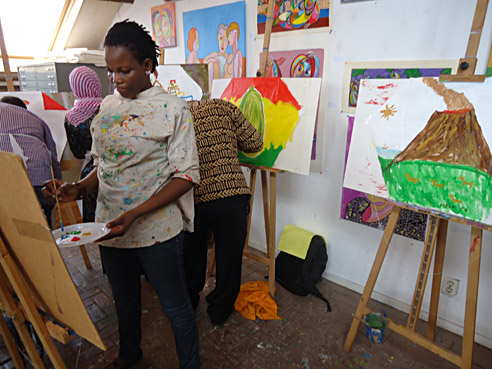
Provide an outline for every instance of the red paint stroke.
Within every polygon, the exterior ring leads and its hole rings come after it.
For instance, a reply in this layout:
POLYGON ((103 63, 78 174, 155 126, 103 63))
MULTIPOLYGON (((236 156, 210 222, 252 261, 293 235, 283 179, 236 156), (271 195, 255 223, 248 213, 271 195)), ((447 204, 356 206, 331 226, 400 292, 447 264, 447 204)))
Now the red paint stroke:
POLYGON ((79 239, 81 238, 74 236, 76 237, 73 237, 71 241, 74 242, 81 240, 79 239))
POLYGON ((366 104, 381 105, 382 105, 390 98, 388 97, 378 97, 380 98, 372 99, 366 102, 366 104))
POLYGON ((378 85, 377 89, 385 89, 393 87, 395 87, 394 83, 390 83, 385 85, 379 86, 378 85))
POLYGON ((276 104, 280 101, 286 102, 292 104, 297 110, 301 110, 301 106, 297 101, 288 88, 284 81, 277 77, 258 77, 256 78, 236 78, 232 79, 222 94, 220 98, 230 100, 234 98, 242 97, 251 86, 254 86, 256 90, 260 93, 263 98, 266 98, 276 104))
POLYGON ((471 253, 475 252, 476 247, 478 243, 478 241, 480 237, 478 236, 476 236, 473 241, 473 243, 471 247, 470 252, 471 253))
POLYGON ((457 115, 461 115, 466 113, 472 110, 471 108, 463 108, 465 109, 455 110, 446 110, 442 112, 445 113, 457 115))
POLYGON ((45 110, 67 110, 66 108, 55 101, 47 95, 44 93, 42 93, 42 95, 44 107, 45 110))

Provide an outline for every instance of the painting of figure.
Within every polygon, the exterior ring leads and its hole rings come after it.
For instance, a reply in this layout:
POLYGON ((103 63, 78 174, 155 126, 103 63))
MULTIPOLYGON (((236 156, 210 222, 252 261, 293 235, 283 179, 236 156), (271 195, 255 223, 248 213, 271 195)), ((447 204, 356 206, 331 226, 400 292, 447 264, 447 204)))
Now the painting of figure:
POLYGON ((151 8, 152 26, 152 33, 153 39, 160 48, 176 47, 176 35, 175 12, 175 3, 168 3, 162 5, 151 8))
MULTIPOLYGON (((330 0, 275 0, 273 16, 272 32, 280 32, 301 30, 305 29, 318 30, 325 30, 330 27, 330 0)), ((268 0, 257 0, 257 34, 264 34, 267 20, 267 14, 268 0)))
POLYGON ((186 12, 183 13, 183 25, 186 45, 185 56, 188 64, 199 63, 207 64, 209 73, 209 83, 210 87, 215 79, 244 77, 246 72, 246 48, 245 3, 242 1, 234 3, 186 12))

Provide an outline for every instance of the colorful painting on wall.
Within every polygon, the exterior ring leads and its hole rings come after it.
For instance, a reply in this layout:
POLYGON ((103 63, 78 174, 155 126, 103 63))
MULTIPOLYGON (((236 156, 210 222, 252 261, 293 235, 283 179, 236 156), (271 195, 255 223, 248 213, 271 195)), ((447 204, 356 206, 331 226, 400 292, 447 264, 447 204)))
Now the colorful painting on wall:
POLYGON ((209 86, 212 86, 213 79, 246 77, 246 37, 245 14, 245 3, 242 1, 225 5, 191 11, 183 13, 183 24, 185 44, 185 55, 187 64, 203 63, 208 65, 209 77, 209 86))
MULTIPOLYGON (((305 50, 271 51, 268 55, 267 70, 267 77, 279 77, 302 78, 320 78, 323 76, 324 54, 324 49, 307 49, 305 50)), ((318 119, 323 119, 319 112, 319 106, 318 109, 318 116, 316 120, 315 133, 313 139, 313 145, 312 149, 311 160, 315 160, 317 152, 317 126, 318 119)), ((260 66, 263 53, 260 53, 260 66)), ((321 96, 319 100, 324 100, 321 96)))
MULTIPOLYGON (((321 31, 322 29, 326 30, 331 25, 330 18, 330 0, 276 0, 274 10, 274 15, 272 27, 272 33, 279 32, 302 30, 308 29, 321 31)), ((266 25, 267 15, 268 0, 258 0, 257 7, 257 34, 264 34, 266 25)))
POLYGON ((429 61, 401 61, 379 62, 347 62, 345 68, 342 97, 342 111, 351 114, 355 114, 359 91, 360 81, 363 79, 392 79, 428 77, 437 77, 442 74, 456 74, 458 61, 456 60, 431 60, 429 61))
POLYGON ((492 141, 492 107, 489 102, 492 95, 492 79, 480 83, 440 83, 437 79, 428 77, 401 81, 396 84, 389 80, 365 80, 361 82, 360 98, 355 121, 352 144, 354 150, 350 149, 344 183, 346 187, 439 213, 488 226, 492 225, 492 199, 489 195, 492 189, 492 157, 489 146, 492 141))
POLYGON ((157 80, 168 93, 182 98, 188 101, 193 100, 209 99, 208 74, 208 70, 207 65, 201 64, 182 64, 180 65, 162 65, 157 67, 158 76, 157 80))
MULTIPOLYGON (((267 64, 267 77, 302 78, 314 78, 323 76, 324 53, 324 49, 305 49, 302 50, 270 51, 267 64)), ((260 66, 263 53, 260 53, 260 66)))
POLYGON ((17 97, 21 99, 26 103, 28 110, 34 113, 46 122, 50 130, 56 146, 58 162, 59 160, 60 162, 67 142, 66 132, 64 126, 64 120, 67 109, 63 106, 59 104, 50 97, 42 92, 32 91, 34 92, 26 92, 16 91, 14 92, 0 92, 0 97, 8 95, 17 97))
MULTIPOLYGON (((347 220, 381 230, 385 230, 393 205, 379 199, 374 196, 358 191, 342 187, 341 218, 347 220)), ((402 209, 401 213, 395 228, 394 233, 420 241, 424 241, 425 237, 427 220, 427 215, 407 209, 402 209)), ((348 123, 345 163, 346 164, 350 147, 354 121, 355 117, 349 116, 348 123)))
POLYGON ((212 87, 212 98, 220 98, 228 100, 240 108, 246 117, 264 137, 264 148, 260 153, 251 154, 239 153, 240 162, 259 167, 274 168, 301 174, 309 175, 311 149, 321 80, 316 78, 310 79, 286 78, 246 78, 226 80, 217 80, 212 87))
POLYGON ((175 47, 176 45, 176 26, 175 5, 173 1, 172 2, 157 6, 151 8, 152 36, 154 41, 162 48, 175 47))

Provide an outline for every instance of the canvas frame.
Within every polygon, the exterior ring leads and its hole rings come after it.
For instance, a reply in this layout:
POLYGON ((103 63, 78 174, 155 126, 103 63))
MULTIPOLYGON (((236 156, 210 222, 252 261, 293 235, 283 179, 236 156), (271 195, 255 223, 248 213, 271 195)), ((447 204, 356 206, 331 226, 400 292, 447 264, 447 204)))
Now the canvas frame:
POLYGON ((451 68, 451 73, 454 74, 457 72, 459 60, 426 60, 404 61, 360 61, 354 62, 346 61, 342 89, 342 112, 349 114, 355 114, 356 110, 356 107, 349 107, 349 101, 350 87, 352 70, 357 69, 398 69, 417 68, 421 69, 438 68, 451 68))

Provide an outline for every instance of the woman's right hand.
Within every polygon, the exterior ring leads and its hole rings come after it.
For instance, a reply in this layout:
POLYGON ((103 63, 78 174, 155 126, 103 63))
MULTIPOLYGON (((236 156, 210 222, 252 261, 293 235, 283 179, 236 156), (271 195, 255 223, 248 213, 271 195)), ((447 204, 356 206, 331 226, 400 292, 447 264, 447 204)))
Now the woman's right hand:
POLYGON ((45 181, 43 185, 42 192, 45 198, 53 203, 56 202, 56 195, 59 202, 68 202, 77 200, 79 196, 79 190, 78 186, 74 183, 66 183, 58 179, 45 181), (56 191, 55 188, 55 183, 56 185, 56 191))

